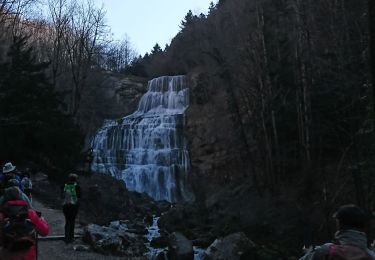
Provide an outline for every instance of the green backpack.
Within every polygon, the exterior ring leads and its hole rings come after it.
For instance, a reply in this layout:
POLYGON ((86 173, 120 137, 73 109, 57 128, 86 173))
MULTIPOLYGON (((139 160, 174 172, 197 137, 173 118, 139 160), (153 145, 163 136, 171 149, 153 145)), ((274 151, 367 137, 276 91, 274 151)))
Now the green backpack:
POLYGON ((76 185, 76 183, 72 184, 65 184, 64 187, 64 205, 69 204, 76 204, 77 202, 76 185))

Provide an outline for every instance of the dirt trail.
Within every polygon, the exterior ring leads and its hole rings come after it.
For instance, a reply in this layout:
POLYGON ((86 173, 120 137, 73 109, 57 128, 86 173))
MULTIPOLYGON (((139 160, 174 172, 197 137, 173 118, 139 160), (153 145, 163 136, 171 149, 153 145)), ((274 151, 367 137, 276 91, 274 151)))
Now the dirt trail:
MULTIPOLYGON (((90 251, 83 251, 75 250, 76 246, 82 245, 86 246, 80 239, 76 239, 73 243, 67 244, 62 240, 38 240, 38 260, 53 260, 66 259, 73 260, 77 259, 84 260, 98 260, 103 259, 107 260, 116 259, 127 259, 125 258, 110 256, 106 256, 90 251)), ((64 216, 61 210, 52 209, 45 206, 37 200, 33 199, 33 207, 38 211, 42 212, 42 216, 46 219, 49 225, 50 229, 49 236, 54 235, 64 235, 64 222, 65 224, 64 216)), ((77 234, 82 234, 82 226, 81 228, 77 222, 75 232, 77 234)))

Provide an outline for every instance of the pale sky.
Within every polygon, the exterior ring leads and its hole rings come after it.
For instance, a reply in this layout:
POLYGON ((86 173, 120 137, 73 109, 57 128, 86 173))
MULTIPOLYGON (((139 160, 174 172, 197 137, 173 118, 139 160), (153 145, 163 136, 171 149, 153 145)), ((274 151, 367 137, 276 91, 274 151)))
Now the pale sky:
POLYGON ((143 55, 147 52, 149 53, 157 42, 163 50, 165 45, 170 43, 171 39, 177 34, 180 29, 179 26, 188 11, 192 10, 193 14, 199 15, 201 13, 207 14, 209 5, 211 1, 216 4, 217 0, 94 0, 95 4, 99 7, 103 4, 106 11, 107 24, 110 26, 114 39, 122 39, 126 34, 130 39, 130 41, 139 54, 143 55))

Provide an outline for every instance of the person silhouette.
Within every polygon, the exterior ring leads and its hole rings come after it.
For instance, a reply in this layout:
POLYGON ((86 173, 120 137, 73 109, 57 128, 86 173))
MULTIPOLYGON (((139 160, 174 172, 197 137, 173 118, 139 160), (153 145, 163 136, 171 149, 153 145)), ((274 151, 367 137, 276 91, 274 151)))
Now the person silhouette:
POLYGON ((368 247, 367 236, 364 231, 367 220, 367 216, 361 208, 353 204, 342 205, 333 215, 336 222, 336 231, 333 243, 327 243, 320 246, 310 248, 308 251, 300 260, 313 260, 336 259, 357 259, 366 260, 375 259, 375 253, 372 249, 368 247))

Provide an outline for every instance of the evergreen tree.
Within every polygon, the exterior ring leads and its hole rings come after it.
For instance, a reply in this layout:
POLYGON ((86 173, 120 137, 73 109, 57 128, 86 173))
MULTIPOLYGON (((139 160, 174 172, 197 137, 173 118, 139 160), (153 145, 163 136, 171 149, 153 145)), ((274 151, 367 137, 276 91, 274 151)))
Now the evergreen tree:
POLYGON ((209 9, 208 13, 211 14, 216 8, 215 4, 212 2, 210 2, 209 9))
POLYGON ((162 50, 158 43, 156 43, 153 48, 151 52, 151 55, 154 55, 162 52, 162 50))
POLYGON ((187 27, 193 23, 194 17, 194 16, 191 10, 189 10, 185 17, 183 21, 181 21, 181 23, 180 28, 183 29, 187 27))
MULTIPOLYGON (((147 74, 145 70, 145 65, 144 67, 143 61, 144 61, 140 55, 138 58, 133 60, 130 66, 129 66, 125 69, 125 73, 128 74, 129 74, 142 77, 147 77, 147 74)), ((148 55, 147 52, 146 54, 148 55)))
POLYGON ((53 89, 46 76, 45 71, 48 67, 48 63, 37 63, 31 47, 26 47, 26 37, 15 37, 12 44, 9 49, 6 61, 0 64, 0 71, 1 75, 0 80, 0 157, 8 160, 25 161, 32 160, 41 163, 48 167, 61 168, 69 168, 74 167, 75 162, 79 157, 82 141, 82 137, 78 128, 74 125, 72 120, 61 112, 59 108, 62 104, 53 89))

